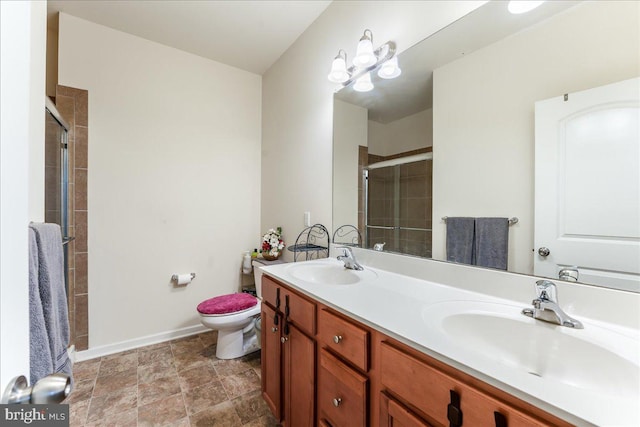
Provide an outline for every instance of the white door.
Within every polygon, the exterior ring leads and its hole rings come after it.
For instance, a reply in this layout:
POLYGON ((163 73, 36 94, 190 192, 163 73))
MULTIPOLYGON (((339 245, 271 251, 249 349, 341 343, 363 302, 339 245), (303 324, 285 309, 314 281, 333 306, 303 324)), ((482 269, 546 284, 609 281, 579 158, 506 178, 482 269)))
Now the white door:
POLYGON ((46 2, 12 2, 0 1, 0 123, 0 221, 0 395, 13 377, 23 375, 29 378, 28 230, 29 214, 29 142, 34 123, 44 123, 44 90, 38 94, 37 84, 32 84, 32 79, 41 78, 44 82, 44 73, 38 73, 30 55, 32 43, 40 43, 45 40, 34 40, 33 33, 45 35, 46 2), (33 24, 44 26, 36 30, 33 24))
POLYGON ((534 275, 557 278, 560 268, 577 267, 580 282, 603 284, 620 289, 640 290, 640 78, 620 82, 535 103, 535 200, 534 275))

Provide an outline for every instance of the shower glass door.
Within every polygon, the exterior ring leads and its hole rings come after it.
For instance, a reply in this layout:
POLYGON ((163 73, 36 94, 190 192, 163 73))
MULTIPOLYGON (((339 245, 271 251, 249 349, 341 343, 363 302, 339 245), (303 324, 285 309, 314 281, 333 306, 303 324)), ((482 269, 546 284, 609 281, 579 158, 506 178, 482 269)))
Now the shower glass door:
POLYGON ((431 247, 432 237, 431 231, 432 217, 432 163, 431 159, 405 162, 399 159, 396 163, 385 166, 370 165, 364 172, 366 200, 365 207, 365 243, 367 248, 373 248, 376 243, 384 243, 384 250, 430 258, 432 253, 431 247))
POLYGON ((68 265, 67 243, 72 239, 69 235, 69 221, 68 214, 69 210, 68 189, 68 164, 69 160, 68 153, 68 126, 59 114, 53 103, 47 97, 45 113, 45 222, 60 224, 64 247, 65 275, 65 283, 69 283, 67 279, 68 265))

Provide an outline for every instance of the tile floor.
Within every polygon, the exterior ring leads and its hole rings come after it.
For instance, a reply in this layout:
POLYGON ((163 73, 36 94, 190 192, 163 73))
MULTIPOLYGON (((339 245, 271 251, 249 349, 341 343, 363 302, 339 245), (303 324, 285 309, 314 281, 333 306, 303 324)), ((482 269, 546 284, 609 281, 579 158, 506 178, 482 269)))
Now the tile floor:
POLYGON ((215 357, 215 331, 201 334, 76 363, 74 367, 75 389, 66 401, 70 406, 70 426, 158 426, 195 427, 273 426, 277 425, 261 396, 260 369, 260 352, 232 360, 220 360, 215 357))

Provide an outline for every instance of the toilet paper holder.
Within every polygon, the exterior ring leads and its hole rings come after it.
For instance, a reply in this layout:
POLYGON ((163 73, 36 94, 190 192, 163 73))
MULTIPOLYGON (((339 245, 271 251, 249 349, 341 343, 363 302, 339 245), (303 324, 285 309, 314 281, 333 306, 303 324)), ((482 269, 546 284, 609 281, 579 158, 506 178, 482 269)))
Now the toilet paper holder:
MULTIPOLYGON (((171 280, 175 282, 178 282, 179 276, 178 274, 174 274, 171 276, 171 280)), ((196 273, 190 273, 191 279, 192 280, 196 277, 196 273)))

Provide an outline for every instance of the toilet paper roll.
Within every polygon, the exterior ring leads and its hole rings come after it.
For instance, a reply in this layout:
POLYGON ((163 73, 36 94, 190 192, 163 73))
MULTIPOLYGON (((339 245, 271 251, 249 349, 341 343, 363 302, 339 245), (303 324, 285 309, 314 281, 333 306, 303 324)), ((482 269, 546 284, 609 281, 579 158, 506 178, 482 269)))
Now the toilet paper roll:
POLYGON ((173 277, 176 277, 176 284, 179 285, 186 285, 192 282, 192 274, 188 273, 186 274, 180 274, 173 277))

